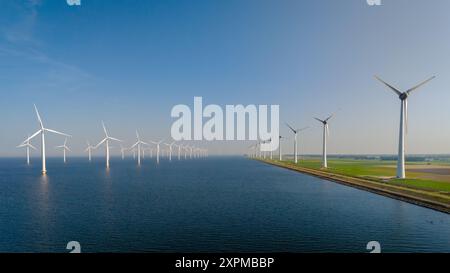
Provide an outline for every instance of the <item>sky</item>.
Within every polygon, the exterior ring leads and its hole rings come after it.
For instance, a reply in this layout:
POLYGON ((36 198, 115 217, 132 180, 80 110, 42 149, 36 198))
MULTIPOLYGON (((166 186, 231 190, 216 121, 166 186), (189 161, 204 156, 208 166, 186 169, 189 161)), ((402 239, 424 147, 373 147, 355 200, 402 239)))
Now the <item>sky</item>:
MULTIPOLYGON (((15 147, 39 128, 32 104, 38 105, 46 127, 71 134, 68 144, 76 155, 82 155, 87 140, 97 144, 103 137, 101 121, 105 122, 112 136, 123 139, 126 146, 134 142, 136 128, 145 140, 167 138, 174 119, 169 115, 173 106, 179 104, 193 105, 193 96, 203 96, 203 104, 255 104, 280 105, 280 133, 288 138, 281 143, 283 151, 292 152, 292 135, 283 123, 288 121, 295 127, 311 126, 300 137, 300 153, 321 154, 321 125, 313 117, 324 118, 335 112, 330 124, 329 154, 393 154, 397 152, 400 100, 389 90, 374 79, 375 73, 398 88, 405 90, 433 75, 437 77, 409 98, 409 120, 407 140, 407 154, 450 153, 450 91, 450 16, 450 0, 382 0, 382 6, 369 6, 365 0, 213 0, 109 1, 81 0, 81 6, 68 6, 65 0, 0 0, 0 156, 22 156, 25 152, 15 147)), ((192 142, 209 149, 211 154, 243 154, 251 143, 247 141, 192 142)), ((48 134, 48 155, 60 155, 53 147, 63 143, 64 137, 48 134)), ((36 138, 33 143, 40 146, 36 138)))

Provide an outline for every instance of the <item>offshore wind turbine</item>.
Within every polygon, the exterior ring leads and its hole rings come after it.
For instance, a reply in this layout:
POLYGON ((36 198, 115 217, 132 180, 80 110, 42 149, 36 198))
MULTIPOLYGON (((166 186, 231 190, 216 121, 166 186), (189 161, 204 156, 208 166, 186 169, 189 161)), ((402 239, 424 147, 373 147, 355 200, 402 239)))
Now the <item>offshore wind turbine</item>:
POLYGON ((49 129, 44 127, 43 122, 40 116, 37 108, 35 104, 34 106, 35 110, 39 124, 40 128, 38 131, 31 136, 26 139, 22 144, 24 144, 40 134, 41 136, 41 148, 42 168, 42 173, 44 174, 47 172, 46 167, 46 159, 45 138, 45 132, 49 132, 61 135, 68 137, 72 137, 70 135, 56 131, 56 130, 49 129))
POLYGON ((94 146, 91 146, 89 141, 85 141, 87 142, 87 148, 85 149, 85 153, 86 152, 88 153, 88 157, 89 161, 91 161, 91 157, 92 149, 94 149, 94 146))
POLYGON ((66 162, 66 151, 71 151, 69 147, 65 144, 67 144, 67 138, 66 138, 63 145, 57 146, 54 148, 62 148, 63 152, 63 160, 65 164, 66 162))
POLYGON ((121 144, 120 143, 120 147, 121 157, 123 161, 125 157, 125 151, 129 149, 125 147, 121 144))
POLYGON ((187 159, 188 147, 187 145, 183 146, 182 147, 184 151, 184 159, 186 160, 187 159))
POLYGON ((109 141, 115 141, 122 142, 122 141, 116 138, 112 137, 110 137, 105 126, 103 120, 102 122, 102 126, 105 134, 105 138, 101 141, 95 146, 95 149, 99 147, 101 144, 105 143, 106 159, 106 166, 108 169, 110 165, 109 160, 110 162, 110 150, 109 141))
POLYGON ((150 158, 153 158, 153 148, 149 147, 148 149, 150 152, 150 158))
POLYGON ((141 146, 144 145, 149 145, 148 143, 141 141, 138 131, 136 129, 136 132, 137 142, 130 147, 133 148, 137 147, 138 159, 138 166, 142 165, 141 164, 141 146))
POLYGON ((173 142, 169 144, 165 143, 163 144, 169 147, 169 161, 173 160, 172 159, 172 148, 176 141, 173 141, 173 142))
POLYGON ((30 148, 35 149, 33 150, 38 150, 32 145, 31 144, 29 138, 29 134, 28 137, 25 142, 17 146, 17 148, 20 148, 25 147, 26 149, 27 165, 30 165, 30 148))
POLYGON ((159 164, 160 152, 160 144, 163 143, 164 139, 157 142, 153 141, 149 141, 152 143, 156 145, 156 152, 157 160, 157 164, 159 164))
POLYGON ((397 178, 403 179, 406 177, 405 172, 405 128, 407 134, 408 112, 408 107, 407 100, 413 91, 417 89, 425 84, 435 78, 435 76, 433 76, 413 87, 403 92, 382 80, 382 79, 376 76, 374 77, 381 82, 394 92, 399 98, 401 102, 400 113, 399 141, 398 148, 397 174, 397 178))
POLYGON ((327 138, 329 134, 329 129, 328 122, 333 116, 334 115, 330 115, 330 116, 323 120, 316 118, 315 119, 323 124, 323 147, 322 162, 322 166, 323 168, 327 168, 327 138))
POLYGON ((188 146, 190 154, 190 159, 192 159, 194 146, 188 146))
POLYGON ((298 140, 297 139, 298 133, 310 127, 306 127, 299 129, 295 129, 287 123, 286 122, 286 126, 294 133, 294 161, 296 165, 298 162, 298 143, 297 145, 298 140))
POLYGON ((178 147, 178 160, 182 159, 181 158, 181 153, 182 145, 180 144, 174 144, 174 146, 178 147))

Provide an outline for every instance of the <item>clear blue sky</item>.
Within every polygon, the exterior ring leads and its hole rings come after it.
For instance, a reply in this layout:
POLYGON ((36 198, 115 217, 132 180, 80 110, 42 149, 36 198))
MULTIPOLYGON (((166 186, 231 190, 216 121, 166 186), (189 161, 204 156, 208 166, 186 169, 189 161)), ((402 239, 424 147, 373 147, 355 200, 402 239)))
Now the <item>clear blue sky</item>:
MULTIPOLYGON (((390 91, 374 80, 373 75, 377 74, 398 87, 406 89, 432 75, 438 76, 409 99, 410 115, 407 153, 450 153, 450 53, 450 0, 382 0, 383 6, 369 7, 364 0, 333 1, 329 0, 279 0, 111 1, 82 0, 81 7, 68 6, 65 0, 0 0, 0 156, 23 155, 16 147, 27 134, 37 130, 38 126, 32 104, 37 103, 47 127, 69 133, 75 136, 69 142, 76 154, 81 154, 86 139, 97 143, 102 137, 101 120, 105 121, 112 135, 132 143, 135 129, 139 129, 145 139, 168 137, 171 125, 170 110, 174 104, 192 104, 194 96, 203 96, 205 104, 280 104, 281 120, 293 123, 295 127, 311 126, 302 139, 302 152, 318 154, 321 150, 321 127, 312 116, 324 117, 337 110, 336 116, 330 125, 329 153, 395 153, 398 139, 399 101, 390 91)), ((242 153, 249 143, 210 143, 205 145, 215 152, 242 153)), ((55 154, 53 146, 62 144, 62 137, 52 136, 48 138, 49 154, 55 154)), ((290 141, 282 145, 285 151, 291 151, 290 141)), ((291 136, 284 126, 280 124, 284 135, 291 136)))

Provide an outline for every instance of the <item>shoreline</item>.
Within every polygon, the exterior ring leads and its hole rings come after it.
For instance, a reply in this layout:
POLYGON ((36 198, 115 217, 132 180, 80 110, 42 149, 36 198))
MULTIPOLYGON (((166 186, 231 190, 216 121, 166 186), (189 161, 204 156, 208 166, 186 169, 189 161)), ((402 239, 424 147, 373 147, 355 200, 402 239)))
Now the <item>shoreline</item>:
POLYGON ((450 203, 444 202, 449 199, 445 199, 437 193, 428 192, 421 190, 412 189, 390 184, 368 180, 363 178, 359 178, 336 174, 324 171, 297 166, 283 162, 271 160, 258 159, 252 158, 266 164, 287 169, 308 175, 317 177, 347 186, 363 190, 413 204, 445 213, 450 215, 450 203))

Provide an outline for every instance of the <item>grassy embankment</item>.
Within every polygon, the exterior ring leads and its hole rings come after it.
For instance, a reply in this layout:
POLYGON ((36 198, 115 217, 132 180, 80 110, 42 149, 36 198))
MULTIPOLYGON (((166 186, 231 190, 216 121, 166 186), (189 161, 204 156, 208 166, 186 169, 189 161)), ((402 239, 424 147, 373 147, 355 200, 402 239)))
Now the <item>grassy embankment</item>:
POLYGON ((407 179, 396 179, 395 174, 396 170, 394 161, 367 160, 332 159, 328 161, 328 169, 321 168, 321 161, 317 159, 305 159, 296 164, 291 160, 282 161, 266 159, 262 161, 283 167, 337 181, 343 183, 366 189, 386 195, 440 210, 448 213, 450 210, 450 175, 444 175, 432 172, 433 168, 450 168, 450 164, 446 163, 439 163, 417 162, 407 164, 407 179), (424 169, 428 171, 420 171, 424 169))

